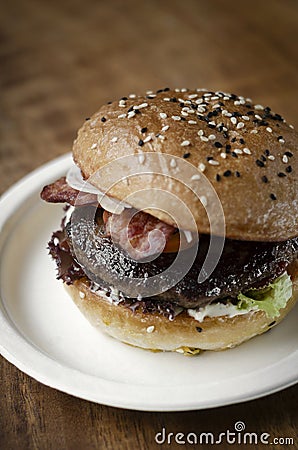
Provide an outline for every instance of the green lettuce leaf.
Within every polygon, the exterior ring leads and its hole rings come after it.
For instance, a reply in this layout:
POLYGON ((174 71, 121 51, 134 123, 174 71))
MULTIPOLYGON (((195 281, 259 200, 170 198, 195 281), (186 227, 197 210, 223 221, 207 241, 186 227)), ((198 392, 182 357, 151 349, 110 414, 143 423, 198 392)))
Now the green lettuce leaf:
POLYGON ((237 307, 239 310, 246 309, 257 309, 265 311, 268 317, 273 318, 280 316, 280 309, 285 308, 287 301, 292 297, 292 282, 289 275, 286 272, 263 289, 254 289, 245 294, 239 293, 237 307))

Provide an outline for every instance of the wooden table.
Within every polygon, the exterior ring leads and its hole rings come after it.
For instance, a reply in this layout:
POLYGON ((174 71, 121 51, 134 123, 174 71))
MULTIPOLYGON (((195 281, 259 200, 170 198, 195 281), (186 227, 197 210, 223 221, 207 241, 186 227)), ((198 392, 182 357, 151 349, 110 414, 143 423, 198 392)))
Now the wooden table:
MULTIPOLYGON (((259 103, 268 104, 298 127, 298 87, 297 64, 298 3, 294 0, 251 0, 247 2, 227 0, 206 1, 202 0, 127 1, 65 0, 10 0, 1 5, 0 65, 1 106, 0 110, 1 186, 2 192, 21 177, 41 164, 71 149, 72 142, 81 123, 104 102, 131 93, 168 86, 206 87, 235 92, 252 98, 259 103)), ((296 445, 287 448, 297 448, 297 386, 265 398, 237 405, 208 410, 177 413, 150 413, 129 411, 93 404, 56 391, 33 380, 2 359, 1 374, 0 447, 4 449, 145 449, 158 448, 153 436, 165 426, 168 431, 185 433, 196 430, 217 432, 232 429, 236 420, 243 420, 250 431, 270 433, 274 436, 296 437, 296 445)), ((169 448, 182 448, 177 444, 172 444, 169 448)))

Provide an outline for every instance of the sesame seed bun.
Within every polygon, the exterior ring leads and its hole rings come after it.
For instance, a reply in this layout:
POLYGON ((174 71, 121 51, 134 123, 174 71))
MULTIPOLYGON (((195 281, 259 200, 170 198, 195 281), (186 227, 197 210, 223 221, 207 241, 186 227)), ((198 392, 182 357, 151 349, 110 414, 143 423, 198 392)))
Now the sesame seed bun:
MULTIPOLYGON (((179 157, 204 173, 213 186, 222 204, 226 226, 226 236, 233 239, 263 241, 287 240, 298 235, 298 203, 297 152, 298 134, 281 116, 260 105, 254 105, 249 99, 219 92, 210 92, 199 90, 166 90, 152 94, 125 98, 103 106, 91 118, 87 120, 79 131, 73 147, 74 160, 81 170, 84 178, 88 178, 108 163, 126 155, 139 154, 139 164, 143 165, 148 152, 168 154, 179 157)), ((191 209, 198 233, 209 233, 209 221, 203 205, 191 191, 172 179, 158 174, 135 176, 127 182, 120 182, 109 191, 110 196, 122 201, 140 188, 159 188, 176 194, 191 209)), ((157 209, 148 209, 148 199, 145 195, 129 202, 134 208, 146 210, 167 223, 175 224, 166 212, 168 204, 156 193, 154 200, 157 209)), ((193 229, 181 209, 180 220, 181 229, 193 229)), ((91 182, 101 189, 106 189, 104 178, 91 182)), ((174 178, 179 171, 179 166, 171 168, 174 178)))
POLYGON ((256 336, 264 333, 283 320, 293 307, 298 299, 298 277, 296 272, 295 279, 292 275, 293 287, 293 295, 288 301, 286 307, 280 310, 280 315, 275 318, 269 318, 264 311, 253 311, 246 314, 232 317, 225 316, 215 317, 205 317, 202 322, 197 321, 185 311, 180 314, 172 321, 157 313, 143 313, 138 310, 134 311, 120 304, 113 304, 102 296, 90 290, 88 282, 84 279, 75 281, 73 285, 65 286, 77 306, 94 327, 125 343, 146 349, 164 351, 175 351, 188 354, 195 354, 202 350, 210 350, 217 351, 234 347, 256 336))

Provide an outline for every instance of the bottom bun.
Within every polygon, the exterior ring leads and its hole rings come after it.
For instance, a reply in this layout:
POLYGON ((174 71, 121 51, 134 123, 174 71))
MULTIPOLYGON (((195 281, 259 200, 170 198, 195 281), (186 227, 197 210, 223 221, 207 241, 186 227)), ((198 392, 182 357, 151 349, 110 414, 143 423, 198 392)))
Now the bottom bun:
POLYGON ((174 351, 186 354, 195 354, 202 350, 210 350, 217 351, 234 347, 254 337, 267 331, 280 322, 292 308, 298 299, 298 276, 294 280, 292 275, 293 285, 293 295, 288 301, 286 307, 280 310, 280 315, 275 318, 268 318, 264 311, 253 311, 245 314, 232 317, 224 316, 210 318, 206 316, 203 321, 199 322, 193 318, 185 311, 178 315, 171 321, 159 313, 144 313, 138 310, 134 311, 120 303, 112 303, 109 299, 90 290, 88 280, 82 279, 78 280, 72 285, 66 287, 77 306, 94 327, 123 342, 138 347, 155 351, 174 351))

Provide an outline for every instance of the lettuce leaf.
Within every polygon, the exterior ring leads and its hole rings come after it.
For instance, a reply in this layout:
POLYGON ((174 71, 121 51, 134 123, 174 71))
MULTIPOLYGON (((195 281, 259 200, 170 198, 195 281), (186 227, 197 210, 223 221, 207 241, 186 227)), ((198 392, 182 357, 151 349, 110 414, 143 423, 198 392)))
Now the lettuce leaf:
POLYGON ((269 318, 274 318, 280 316, 280 309, 285 308, 287 301, 292 297, 292 282, 289 275, 286 272, 263 289, 255 289, 251 290, 245 294, 239 293, 237 307, 239 310, 246 309, 256 309, 263 310, 269 318))

